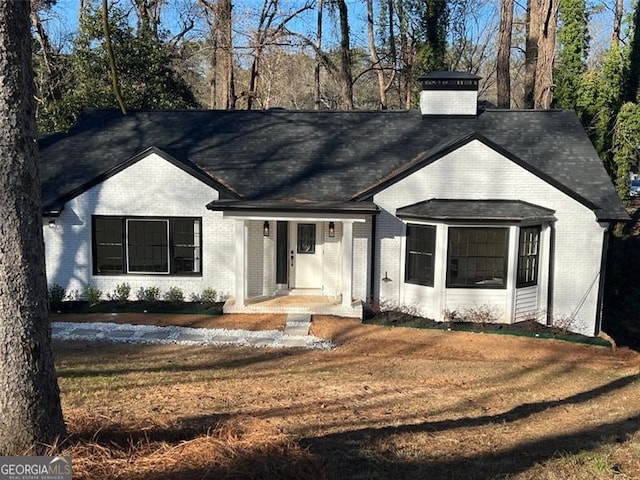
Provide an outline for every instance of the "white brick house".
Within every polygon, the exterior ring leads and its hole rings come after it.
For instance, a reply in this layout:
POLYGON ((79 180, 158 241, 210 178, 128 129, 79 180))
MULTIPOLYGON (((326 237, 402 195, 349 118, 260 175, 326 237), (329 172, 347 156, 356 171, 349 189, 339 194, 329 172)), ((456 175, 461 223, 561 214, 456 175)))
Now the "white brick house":
POLYGON ((314 307, 300 302, 300 308, 360 318, 363 305, 408 309, 439 321, 457 312, 488 307, 499 321, 507 323, 533 318, 545 324, 570 320, 570 329, 592 336, 599 331, 607 233, 612 222, 628 218, 599 160, 573 112, 477 110, 477 77, 453 72, 437 72, 424 78, 420 112, 164 111, 134 111, 125 116, 111 110, 88 111, 69 132, 44 138, 40 141, 48 280, 78 294, 89 284, 107 292, 126 281, 134 291, 147 286, 178 287, 188 296, 212 287, 227 299, 226 311, 262 311, 271 299, 294 293, 331 299, 328 305, 314 307))

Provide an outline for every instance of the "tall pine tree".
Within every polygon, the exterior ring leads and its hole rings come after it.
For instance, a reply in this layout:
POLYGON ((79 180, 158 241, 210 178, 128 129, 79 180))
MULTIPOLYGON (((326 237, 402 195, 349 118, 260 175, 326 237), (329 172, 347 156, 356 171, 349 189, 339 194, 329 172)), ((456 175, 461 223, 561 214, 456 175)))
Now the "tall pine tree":
POLYGON ((589 15, 586 8, 586 0, 559 0, 559 15, 561 24, 558 33, 559 49, 555 74, 554 105, 560 108, 567 109, 575 109, 580 91, 582 87, 583 76, 586 70, 586 61, 588 54, 590 37, 588 31, 589 15))

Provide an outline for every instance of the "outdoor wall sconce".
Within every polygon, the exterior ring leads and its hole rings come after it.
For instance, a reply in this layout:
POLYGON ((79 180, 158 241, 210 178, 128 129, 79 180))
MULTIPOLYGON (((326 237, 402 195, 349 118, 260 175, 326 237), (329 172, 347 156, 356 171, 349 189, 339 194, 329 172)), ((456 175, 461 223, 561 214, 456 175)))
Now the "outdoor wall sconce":
POLYGON ((335 237, 335 223, 333 222, 329 222, 328 231, 328 236, 332 238, 335 237))
POLYGON ((268 221, 265 221, 263 225, 263 236, 268 237, 270 233, 270 225, 268 221))
POLYGON ((50 219, 48 223, 49 228, 54 229, 56 228, 56 221, 54 219, 50 219))

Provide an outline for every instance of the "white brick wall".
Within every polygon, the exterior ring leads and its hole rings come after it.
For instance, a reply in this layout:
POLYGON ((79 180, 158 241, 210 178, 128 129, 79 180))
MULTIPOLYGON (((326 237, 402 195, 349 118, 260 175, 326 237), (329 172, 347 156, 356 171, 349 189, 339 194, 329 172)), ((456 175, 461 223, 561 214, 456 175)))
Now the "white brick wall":
POLYGON ((371 244, 371 221, 364 223, 353 223, 353 256, 352 285, 354 298, 356 298, 368 301, 368 294, 370 278, 370 270, 369 266, 370 262, 371 252, 370 248, 371 244))
POLYGON ((172 286, 181 288, 187 299, 193 294, 199 294, 206 288, 216 289, 221 296, 229 296, 232 292, 235 278, 228 252, 234 252, 234 222, 222 218, 222 213, 208 211, 205 206, 209 202, 218 198, 218 192, 154 153, 148 156, 68 202, 60 217, 56 219, 56 229, 43 226, 46 250, 47 274, 49 285, 56 283, 64 287, 68 294, 80 294, 86 285, 94 285, 106 294, 114 291, 116 284, 130 283, 132 295, 141 287, 158 286, 163 293, 172 286), (163 275, 142 275, 96 276, 92 275, 91 232, 91 215, 172 216, 190 216, 202 218, 202 277, 183 277, 163 275))
MULTIPOLYGON (((576 315, 576 321, 573 330, 588 334, 594 334, 596 319, 598 283, 604 227, 597 223, 594 213, 589 209, 526 170, 476 140, 466 145, 375 195, 374 201, 383 211, 378 217, 377 226, 379 270, 376 278, 381 279, 387 271, 390 282, 379 282, 380 301, 398 305, 403 298, 403 280, 401 276, 403 233, 402 222, 393 216, 397 208, 433 198, 446 199, 490 199, 521 200, 555 210, 556 223, 554 279, 554 312, 557 317, 576 315)), ((442 312, 428 312, 433 317, 438 317, 442 312)))

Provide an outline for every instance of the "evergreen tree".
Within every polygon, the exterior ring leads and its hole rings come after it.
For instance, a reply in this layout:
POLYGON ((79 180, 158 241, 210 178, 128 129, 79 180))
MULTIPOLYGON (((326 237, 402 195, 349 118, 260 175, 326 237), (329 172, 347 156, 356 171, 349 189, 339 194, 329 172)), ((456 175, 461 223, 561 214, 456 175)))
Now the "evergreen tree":
MULTIPOLYGON (((196 108, 198 104, 188 84, 177 72, 178 54, 175 48, 154 35, 137 35, 127 21, 126 11, 112 5, 109 14, 111 36, 122 95, 128 108, 196 108)), ((70 127, 82 109, 88 107, 117 107, 118 103, 112 89, 108 58, 104 43, 104 36, 99 8, 84 14, 80 21, 80 31, 72 53, 68 57, 70 68, 68 82, 74 87, 40 116, 39 123, 41 131, 51 131, 70 127)))
POLYGON ((413 13, 416 20, 418 37, 417 42, 418 56, 417 60, 418 76, 434 71, 445 70, 446 68, 445 56, 447 47, 447 36, 449 17, 449 6, 446 0, 414 0, 412 7, 413 13))
POLYGON ((627 70, 625 57, 615 43, 605 57, 599 68, 588 71, 584 76, 582 88, 576 102, 576 110, 607 170, 612 173, 614 169, 611 163, 611 142, 616 116, 622 104, 623 92, 627 70))
POLYGON ((629 174, 634 167, 637 167, 640 156, 640 104, 628 102, 622 106, 616 118, 615 126, 612 141, 612 154, 613 166, 615 170, 614 181, 618 195, 622 199, 626 199, 629 194, 629 174))
POLYGON ((559 63, 555 73, 555 81, 554 100, 555 106, 565 109, 575 109, 582 84, 582 78, 586 70, 586 61, 590 40, 588 30, 589 15, 586 8, 586 0, 559 0, 559 14, 561 26, 558 32, 559 50, 557 59, 559 63))

